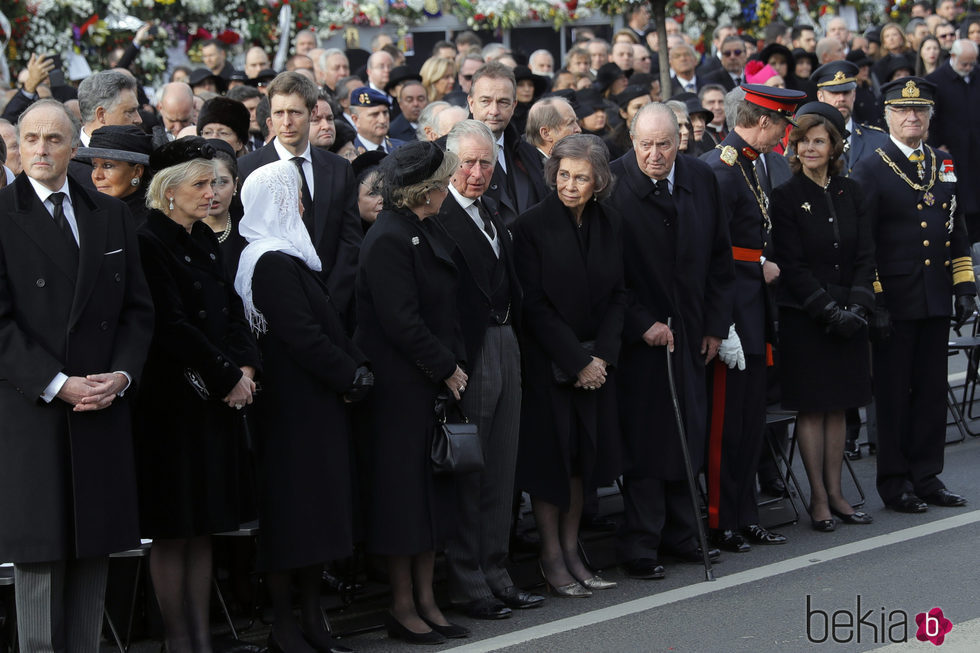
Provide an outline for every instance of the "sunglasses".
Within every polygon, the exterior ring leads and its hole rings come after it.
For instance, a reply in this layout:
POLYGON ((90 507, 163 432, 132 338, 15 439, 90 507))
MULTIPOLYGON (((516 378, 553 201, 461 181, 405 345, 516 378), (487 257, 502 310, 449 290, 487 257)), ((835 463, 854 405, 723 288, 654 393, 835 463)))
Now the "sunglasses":
POLYGON ((955 32, 952 33, 940 34, 937 35, 937 38, 944 39, 951 38, 955 38, 955 32))
POLYGON ((471 81, 474 75, 473 74, 469 74, 467 75, 462 75, 462 79, 465 81, 471 81))
POLYGON ((722 51, 722 55, 726 57, 737 57, 742 55, 744 51, 740 49, 728 51, 722 51))

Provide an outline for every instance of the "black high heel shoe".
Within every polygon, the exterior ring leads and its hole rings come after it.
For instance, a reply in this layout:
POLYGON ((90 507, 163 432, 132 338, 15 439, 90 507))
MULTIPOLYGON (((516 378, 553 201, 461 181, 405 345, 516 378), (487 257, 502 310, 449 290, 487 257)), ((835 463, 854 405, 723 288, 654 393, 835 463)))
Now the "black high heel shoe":
POLYGON ((444 626, 431 621, 425 617, 420 615, 420 618, 435 632, 449 639, 455 639, 468 637, 471 634, 469 629, 459 625, 450 623, 444 626))
POLYGON ((873 521, 873 517, 861 511, 856 511, 848 515, 846 515, 832 508, 831 509, 831 513, 840 519, 843 523, 852 524, 871 524, 873 521))
POLYGON ((835 519, 832 518, 827 520, 821 520, 811 519, 811 526, 814 531, 823 532, 831 532, 835 531, 837 523, 835 519))
POLYGON ((440 633, 433 630, 423 633, 417 633, 412 631, 402 624, 390 613, 385 612, 385 626, 388 636, 393 639, 397 639, 412 644, 441 644, 446 641, 446 637, 440 633))

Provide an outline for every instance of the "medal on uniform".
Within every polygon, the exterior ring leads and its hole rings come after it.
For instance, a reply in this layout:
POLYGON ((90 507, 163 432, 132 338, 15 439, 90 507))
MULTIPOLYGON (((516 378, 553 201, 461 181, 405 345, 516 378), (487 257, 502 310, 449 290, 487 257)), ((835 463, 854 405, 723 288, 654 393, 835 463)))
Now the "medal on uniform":
POLYGON ((933 206, 935 202, 935 198, 931 192, 932 191, 926 191, 923 196, 923 200, 927 206, 933 206))

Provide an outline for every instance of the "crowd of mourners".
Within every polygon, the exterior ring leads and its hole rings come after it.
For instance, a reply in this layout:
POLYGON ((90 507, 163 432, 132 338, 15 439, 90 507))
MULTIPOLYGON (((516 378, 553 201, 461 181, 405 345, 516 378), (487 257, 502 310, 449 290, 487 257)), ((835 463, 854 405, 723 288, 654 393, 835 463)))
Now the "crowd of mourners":
POLYGON ((809 481, 807 511, 816 532, 873 521, 841 491, 842 458, 860 458, 862 421, 883 506, 909 514, 968 502, 942 484, 948 337, 975 316, 976 292, 971 247, 980 237, 980 80, 976 71, 980 15, 964 15, 956 0, 916 0, 906 26, 891 22, 858 32, 837 16, 819 26, 770 24, 762 41, 719 26, 700 54, 673 19, 666 19, 666 62, 646 4, 635 4, 610 42, 581 27, 561 62, 547 48, 524 53, 462 31, 415 68, 384 33, 366 50, 321 49, 313 32, 301 31, 281 72, 259 46, 232 53, 217 39, 203 44, 201 67, 175 67, 162 87, 149 87, 134 62, 156 32, 150 24, 80 83, 65 80, 54 58, 35 53, 0 97, 0 332, 0 560, 13 562, 20 651, 98 651, 109 554, 153 540, 148 564, 168 652, 211 652, 212 537, 258 517, 256 561, 274 612, 269 651, 348 651, 332 636, 320 605, 324 566, 361 547, 386 569, 391 601, 383 621, 390 637, 425 645, 470 635, 443 612, 496 620, 545 603, 545 596, 515 585, 508 569, 510 548, 529 545, 521 495, 530 496, 541 579, 551 597, 585 598, 618 585, 581 558, 579 529, 605 524, 596 513, 597 489, 620 481, 625 512, 614 533, 621 578, 662 579, 670 562, 700 562, 787 540, 759 522, 759 493, 787 496, 772 450, 788 450, 786 427, 767 427, 767 406, 796 415, 793 436, 809 481), (691 505, 689 469, 703 477, 708 551, 698 544, 700 512, 691 505), (433 584, 436 555, 446 554, 447 601, 437 602, 433 584), (661 88, 659 67, 670 68, 671 89, 661 88))

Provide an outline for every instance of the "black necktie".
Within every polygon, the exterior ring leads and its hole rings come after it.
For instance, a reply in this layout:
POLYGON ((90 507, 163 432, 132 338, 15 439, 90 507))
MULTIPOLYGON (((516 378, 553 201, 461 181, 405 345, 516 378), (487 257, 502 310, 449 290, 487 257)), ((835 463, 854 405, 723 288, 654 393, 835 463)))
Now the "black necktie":
POLYGON ((488 211, 479 198, 474 202, 477 207, 478 211, 483 223, 483 229, 492 242, 496 234, 488 211))
POLYGON ((297 156, 291 159, 294 163, 299 171, 301 181, 302 197, 302 201, 304 209, 303 221, 308 230, 312 239, 314 232, 314 222, 313 200, 307 182, 303 166, 305 158, 297 156))
POLYGON ((77 253, 79 248, 73 232, 64 213, 63 204, 66 194, 59 192, 50 194, 49 199, 53 204, 53 217, 56 224, 63 233, 73 252, 77 253))

